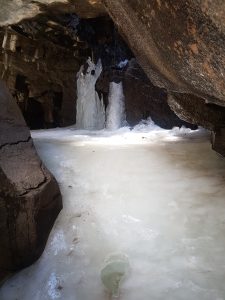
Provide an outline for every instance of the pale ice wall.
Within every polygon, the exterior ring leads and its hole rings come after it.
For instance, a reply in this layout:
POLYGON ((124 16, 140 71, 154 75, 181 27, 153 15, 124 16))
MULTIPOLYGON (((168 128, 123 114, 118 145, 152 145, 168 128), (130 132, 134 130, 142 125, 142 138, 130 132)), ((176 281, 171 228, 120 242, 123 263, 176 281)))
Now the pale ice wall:
POLYGON ((99 130, 105 128, 105 109, 103 99, 99 99, 98 93, 96 92, 95 87, 96 82, 100 75, 102 71, 102 65, 100 59, 96 65, 89 59, 87 60, 88 68, 84 75, 84 67, 83 65, 77 75, 77 102, 76 125, 76 129, 99 130))
POLYGON ((107 115, 106 128, 110 130, 114 130, 118 129, 124 125, 125 119, 125 106, 122 82, 118 83, 112 82, 110 83, 109 94, 109 99, 108 97, 109 102, 106 113, 107 115))

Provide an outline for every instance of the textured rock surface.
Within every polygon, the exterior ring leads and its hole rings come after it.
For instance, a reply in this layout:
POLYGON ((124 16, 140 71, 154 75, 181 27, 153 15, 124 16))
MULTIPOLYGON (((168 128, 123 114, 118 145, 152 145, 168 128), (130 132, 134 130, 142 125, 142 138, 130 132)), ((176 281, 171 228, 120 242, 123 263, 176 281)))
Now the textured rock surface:
POLYGON ((45 246, 49 233, 58 214, 62 207, 61 196, 58 186, 54 178, 43 165, 37 155, 32 142, 29 131, 15 102, 10 95, 4 84, 0 82, 0 172, 0 241, 0 281, 4 280, 7 275, 27 266, 36 260, 41 254, 45 246))
MULTIPOLYGON (((29 126, 33 129, 64 125, 69 125, 74 124, 76 112, 75 110, 76 90, 76 74, 88 53, 85 47, 85 43, 74 41, 72 34, 67 27, 53 22, 50 18, 46 17, 37 21, 27 21, 20 25, 4 29, 0 31, 0 42, 2 46, 0 53, 0 69, 1 77, 6 83, 19 105, 29 126)), ((63 23, 68 24, 67 19, 63 23)))
POLYGON ((154 86, 144 72, 135 59, 131 59, 126 67, 122 70, 110 70, 103 72, 97 83, 96 87, 99 93, 104 95, 106 105, 109 91, 109 83, 113 81, 118 82, 122 81, 124 90, 126 113, 126 119, 129 125, 133 126, 139 123, 140 121, 149 117, 158 125, 163 128, 168 129, 175 127, 180 127, 183 125, 187 127, 195 129, 196 126, 186 122, 179 118, 170 108, 167 102, 167 94, 166 90, 154 86))
POLYGON ((163 87, 169 90, 185 93, 194 94, 205 99, 209 102, 221 105, 225 105, 225 82, 224 78, 225 58, 225 52, 224 47, 225 41, 224 20, 221 16, 225 10, 225 3, 220 0, 202 0, 198 1, 190 0, 184 2, 179 0, 170 1, 152 0, 103 0, 107 8, 114 21, 118 24, 119 28, 128 41, 131 48, 133 50, 144 70, 155 85, 163 87))

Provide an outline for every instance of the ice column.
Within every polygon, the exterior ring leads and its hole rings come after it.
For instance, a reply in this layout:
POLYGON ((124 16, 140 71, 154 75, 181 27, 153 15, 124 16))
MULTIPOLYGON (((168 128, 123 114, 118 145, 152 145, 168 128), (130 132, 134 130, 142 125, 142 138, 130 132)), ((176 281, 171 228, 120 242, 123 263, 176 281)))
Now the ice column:
POLYGON ((110 83, 109 94, 109 103, 107 109, 107 115, 106 128, 110 130, 114 130, 118 129, 122 126, 124 125, 125 119, 125 107, 124 100, 123 87, 122 82, 118 83, 112 82, 110 83))
POLYGON ((95 87, 96 82, 102 71, 102 67, 101 60, 98 61, 96 65, 92 62, 90 58, 87 61, 88 68, 84 74, 84 67, 83 65, 77 75, 77 107, 76 122, 76 126, 78 129, 97 130, 103 129, 105 126, 105 109, 103 99, 99 99, 98 93, 96 92, 95 87))

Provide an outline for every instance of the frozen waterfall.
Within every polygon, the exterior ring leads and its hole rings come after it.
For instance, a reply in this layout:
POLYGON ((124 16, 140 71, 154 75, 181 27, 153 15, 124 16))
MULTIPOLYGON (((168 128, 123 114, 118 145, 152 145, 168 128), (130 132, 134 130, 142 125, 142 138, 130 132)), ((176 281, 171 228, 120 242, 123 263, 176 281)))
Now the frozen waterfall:
POLYGON ((109 88, 109 95, 107 111, 107 121, 106 118, 105 107, 103 102, 103 98, 100 99, 98 94, 95 89, 96 82, 100 75, 102 71, 102 65, 100 59, 96 65, 89 58, 87 61, 88 67, 86 72, 84 72, 84 67, 83 65, 77 75, 77 103, 76 126, 77 129, 98 130, 105 128, 105 127, 110 130, 114 130, 118 129, 125 124, 125 110, 123 88, 122 82, 119 83, 111 82, 109 88))
POLYGON ((109 103, 107 109, 107 115, 106 128, 110 130, 116 130, 123 126, 125 121, 125 109, 124 100, 123 87, 122 82, 118 83, 112 82, 110 83, 109 94, 109 103))
POLYGON ((96 82, 100 75, 102 71, 102 67, 101 60, 98 61, 96 65, 92 62, 90 58, 87 61, 88 66, 87 70, 84 75, 84 67, 83 65, 77 75, 77 107, 76 122, 76 126, 78 129, 99 130, 105 128, 105 109, 103 99, 100 99, 97 92, 96 93, 95 86, 96 82))

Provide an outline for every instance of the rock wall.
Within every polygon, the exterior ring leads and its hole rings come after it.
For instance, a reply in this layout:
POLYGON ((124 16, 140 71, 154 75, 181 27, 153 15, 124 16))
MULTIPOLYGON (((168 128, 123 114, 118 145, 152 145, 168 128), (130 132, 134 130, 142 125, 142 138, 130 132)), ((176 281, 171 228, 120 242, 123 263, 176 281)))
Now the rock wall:
POLYGON ((1 77, 6 83, 19 105, 30 128, 35 129, 71 125, 75 123, 76 107, 75 103, 76 99, 76 74, 89 52, 84 43, 74 40, 69 34, 65 32, 68 28, 49 20, 50 25, 47 25, 48 21, 40 19, 40 21, 27 21, 20 25, 5 28, 0 31, 0 43, 2 47, 0 54, 0 71, 1 77))
POLYGON ((0 282, 12 273, 33 263, 41 254, 44 249, 49 233, 58 214, 62 207, 61 195, 57 184, 54 178, 44 166, 36 154, 29 131, 15 102, 7 90, 4 84, 0 82, 0 173, 0 241, 0 282))

